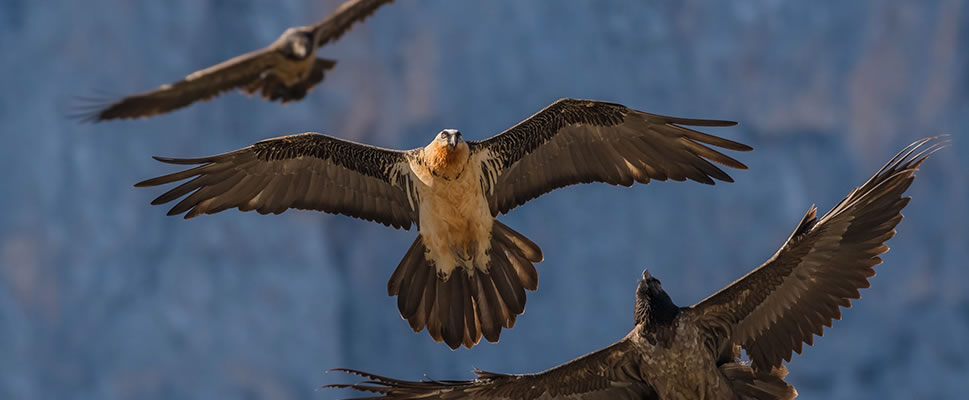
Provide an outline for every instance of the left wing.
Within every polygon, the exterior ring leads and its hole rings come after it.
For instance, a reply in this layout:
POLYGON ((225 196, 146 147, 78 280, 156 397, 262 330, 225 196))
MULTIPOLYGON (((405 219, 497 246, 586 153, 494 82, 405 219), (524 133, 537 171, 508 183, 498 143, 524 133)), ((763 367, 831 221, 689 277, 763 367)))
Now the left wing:
POLYGON ((473 152, 483 153, 483 175, 487 177, 484 188, 488 194, 492 215, 504 213, 532 199, 557 188, 580 183, 602 182, 616 185, 631 186, 634 182, 647 183, 652 179, 682 181, 686 179, 713 185, 715 179, 732 182, 730 176, 709 161, 737 169, 747 169, 744 164, 707 146, 708 145, 739 151, 753 150, 749 146, 689 129, 682 126, 733 126, 736 122, 677 118, 651 114, 630 109, 620 104, 587 100, 561 99, 497 136, 478 142, 469 142, 473 152))
POLYGON ((642 355, 627 338, 606 348, 579 358, 571 362, 538 374, 515 375, 475 371, 479 378, 469 381, 411 381, 399 380, 354 370, 342 369, 337 370, 361 376, 368 380, 354 384, 338 384, 323 386, 333 388, 347 388, 379 394, 375 399, 471 399, 494 400, 545 400, 568 399, 611 400, 659 400, 653 389, 640 375, 638 363, 642 355))
POLYGON ((790 238, 771 259, 742 278, 688 310, 710 332, 717 332, 715 350, 722 353, 737 343, 745 349, 755 370, 768 371, 780 365, 782 359, 790 361, 793 351, 801 353, 802 343, 813 344, 813 335, 822 335, 824 326, 832 326, 833 319, 841 319, 839 307, 850 307, 850 299, 860 299, 859 289, 869 287, 868 279, 876 274, 872 268, 882 262, 879 255, 889 250, 884 243, 894 235, 896 226, 902 218, 901 211, 911 198, 902 196, 913 180, 915 171, 928 155, 942 146, 941 142, 924 147, 932 139, 923 139, 912 144, 897 155, 867 182, 855 190, 819 220, 813 207, 804 217, 790 238))

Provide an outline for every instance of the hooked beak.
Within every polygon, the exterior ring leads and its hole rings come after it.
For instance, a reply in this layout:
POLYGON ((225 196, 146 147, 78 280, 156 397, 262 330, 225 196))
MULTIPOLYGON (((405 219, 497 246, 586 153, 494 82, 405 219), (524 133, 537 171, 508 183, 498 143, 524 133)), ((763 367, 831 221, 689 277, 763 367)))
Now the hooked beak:
POLYGON ((457 135, 453 134, 451 134, 448 138, 447 142, 448 146, 451 150, 455 149, 457 145, 457 135))
POLYGON ((648 271, 648 269, 644 269, 644 270, 642 273, 642 279, 646 280, 650 278, 651 278, 651 274, 648 271))

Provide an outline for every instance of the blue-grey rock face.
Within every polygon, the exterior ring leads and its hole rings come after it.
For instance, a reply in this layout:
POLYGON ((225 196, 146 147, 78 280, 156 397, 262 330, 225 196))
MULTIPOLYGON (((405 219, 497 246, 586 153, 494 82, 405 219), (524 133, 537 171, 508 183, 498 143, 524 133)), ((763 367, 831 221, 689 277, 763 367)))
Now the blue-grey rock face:
POLYGON ((961 397, 969 376, 969 136, 969 4, 959 1, 698 2, 398 1, 323 51, 340 63, 303 102, 282 106, 235 94, 150 120, 81 125, 65 118, 84 96, 108 97, 147 90, 224 59, 267 44, 288 26, 314 22, 336 7, 338 1, 47 1, 0 0, 0 171, 0 399, 206 399, 229 398, 318 399, 344 394, 313 389, 342 379, 322 371, 347 366, 403 378, 468 378, 472 367, 509 372, 537 372, 613 342, 632 327, 633 292, 641 270, 648 266, 680 305, 692 305, 770 257, 813 202, 826 211, 903 146, 919 137, 949 132, 955 143, 926 163, 909 193, 914 197, 870 288, 821 339, 790 363, 790 378, 804 398, 940 399, 961 397), (656 183, 627 189, 594 184, 557 191, 517 209, 501 220, 543 246, 539 291, 530 293, 525 315, 495 343, 454 351, 410 331, 384 287, 414 234, 344 217, 299 210, 272 217, 233 210, 184 222, 147 203, 162 190, 132 188, 133 182, 175 170, 148 158, 152 155, 192 157, 229 151, 268 137, 313 130, 388 147, 417 148, 442 128, 459 128, 469 140, 496 134, 562 96, 611 100, 650 112, 688 117, 734 119, 741 125, 709 132, 753 145, 756 151, 738 156, 751 170, 733 172, 734 184, 656 183))

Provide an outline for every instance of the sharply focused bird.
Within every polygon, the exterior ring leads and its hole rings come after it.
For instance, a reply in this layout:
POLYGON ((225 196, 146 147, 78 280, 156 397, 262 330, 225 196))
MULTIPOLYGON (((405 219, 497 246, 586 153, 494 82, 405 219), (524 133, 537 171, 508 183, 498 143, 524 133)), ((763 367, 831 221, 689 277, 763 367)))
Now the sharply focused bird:
POLYGON ((893 236, 909 197, 901 197, 912 182, 918 166, 944 143, 923 139, 907 147, 863 185, 853 191, 819 221, 812 206, 782 248, 764 264, 712 296, 691 307, 677 307, 655 278, 645 271, 637 287, 633 330, 617 343, 539 374, 515 375, 477 371, 477 379, 470 381, 404 381, 348 369, 338 369, 368 379, 362 383, 328 385, 380 394, 384 399, 502 399, 506 400, 565 399, 793 399, 798 393, 783 380, 787 371, 781 360, 791 361, 792 352, 801 352, 803 343, 813 344, 813 335, 822 335, 824 326, 831 327, 834 319, 841 319, 840 307, 851 307, 850 299, 860 299, 859 289, 869 287, 868 279, 876 274, 872 268, 883 260, 878 256, 889 249, 884 243, 893 236), (749 355, 750 363, 740 360, 741 347, 749 355))
POLYGON ((544 259, 538 245, 496 220, 496 216, 556 188, 582 183, 599 182, 625 186, 657 180, 690 180, 710 184, 733 180, 710 161, 741 170, 747 166, 707 146, 740 151, 752 150, 746 145, 689 129, 682 126, 732 126, 734 122, 677 118, 644 113, 618 104, 586 100, 562 99, 495 137, 481 141, 465 142, 458 130, 444 129, 426 146, 407 151, 383 149, 315 133, 306 133, 265 140, 237 151, 209 157, 184 159, 154 157, 161 162, 200 166, 141 182, 135 186, 152 186, 188 180, 152 201, 160 205, 188 195, 169 211, 169 215, 184 213, 186 218, 233 208, 278 214, 289 208, 312 209, 360 218, 403 229, 417 223, 419 234, 388 281, 388 295, 397 296, 400 313, 417 333, 426 326, 434 340, 446 342, 453 350, 462 344, 470 348, 483 337, 496 343, 502 328, 511 328, 525 306, 525 290, 537 290, 538 276, 533 264, 544 259))
POLYGON ((335 12, 318 24, 289 28, 274 42, 265 48, 235 57, 214 66, 192 73, 180 81, 164 85, 155 90, 127 97, 109 106, 81 117, 94 121, 148 117, 169 112, 189 105, 197 101, 210 99, 232 89, 239 89, 251 95, 258 93, 267 100, 286 102, 300 100, 318 83, 324 78, 324 73, 334 67, 336 60, 315 57, 317 48, 336 40, 354 24, 373 14, 378 7, 393 0, 349 0, 340 6, 335 12))

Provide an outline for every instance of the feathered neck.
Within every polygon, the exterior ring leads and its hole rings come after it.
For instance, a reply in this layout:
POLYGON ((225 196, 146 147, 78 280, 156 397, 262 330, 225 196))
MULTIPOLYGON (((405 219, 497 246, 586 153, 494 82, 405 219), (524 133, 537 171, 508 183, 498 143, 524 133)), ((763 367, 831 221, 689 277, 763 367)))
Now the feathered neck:
POLYGON ((659 281, 653 278, 650 278, 641 280, 637 289, 637 294, 635 312, 635 324, 638 326, 642 325, 643 329, 647 331, 652 331, 661 326, 672 324, 680 310, 662 288, 659 281))
POLYGON ((459 178, 466 167, 470 159, 470 151, 469 146, 465 143, 460 143, 454 148, 434 142, 425 147, 423 153, 424 164, 433 176, 447 180, 453 180, 459 178))

